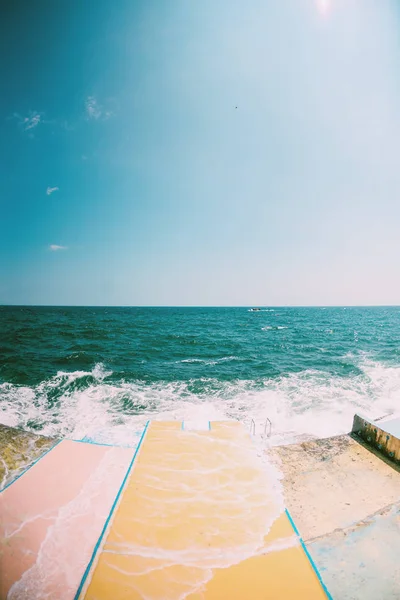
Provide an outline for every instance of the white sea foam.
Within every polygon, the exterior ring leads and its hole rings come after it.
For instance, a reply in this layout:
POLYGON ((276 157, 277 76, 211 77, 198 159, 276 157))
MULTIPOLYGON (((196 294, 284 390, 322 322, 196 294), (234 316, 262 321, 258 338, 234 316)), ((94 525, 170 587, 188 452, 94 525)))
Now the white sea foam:
POLYGON ((142 382, 111 382, 105 378, 110 373, 100 363, 91 371, 62 372, 35 387, 27 387, 4 383, 0 385, 0 422, 10 426, 17 426, 47 435, 80 439, 87 435, 91 440, 104 443, 135 444, 147 419, 168 420, 186 420, 192 423, 217 420, 237 419, 249 426, 254 418, 256 435, 262 437, 267 417, 272 421, 272 436, 267 440, 269 444, 289 443, 305 436, 322 437, 348 432, 351 428, 354 412, 360 412, 373 418, 399 411, 400 385, 400 366, 386 366, 365 357, 359 365, 362 373, 345 378, 310 370, 275 379, 268 379, 261 385, 255 386, 253 381, 219 382, 212 380, 202 380, 201 393, 194 393, 192 382, 164 382, 149 384, 142 382), (50 399, 58 387, 58 400, 50 399))
POLYGON ((223 357, 216 359, 208 359, 190 358, 177 361, 179 363, 190 363, 188 364, 196 363, 205 365, 209 366, 213 366, 224 362, 237 361, 241 359, 235 356, 226 356, 228 357, 223 357))

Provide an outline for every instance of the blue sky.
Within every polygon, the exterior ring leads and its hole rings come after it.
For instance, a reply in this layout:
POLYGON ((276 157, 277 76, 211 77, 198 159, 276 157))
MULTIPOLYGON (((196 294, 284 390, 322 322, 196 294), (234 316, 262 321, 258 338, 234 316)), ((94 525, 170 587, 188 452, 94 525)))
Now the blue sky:
POLYGON ((34 3, 17 0, 1 10, 0 29, 2 93, 0 99, 0 303, 9 304, 170 305, 258 305, 400 304, 400 281, 397 276, 400 253, 400 77, 399 10, 395 0, 267 0, 138 1, 58 2, 39 0, 34 3))

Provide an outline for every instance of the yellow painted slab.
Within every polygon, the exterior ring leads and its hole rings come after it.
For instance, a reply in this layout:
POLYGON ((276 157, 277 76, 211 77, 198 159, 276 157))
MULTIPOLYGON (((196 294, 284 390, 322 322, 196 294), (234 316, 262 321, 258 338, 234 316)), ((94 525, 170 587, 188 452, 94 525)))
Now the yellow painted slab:
POLYGON ((154 423, 150 426, 109 527, 80 597, 89 600, 275 600, 279 598, 313 600, 326 598, 324 591, 286 515, 276 480, 259 458, 246 430, 237 422, 212 423, 210 431, 184 431, 180 423, 154 423))

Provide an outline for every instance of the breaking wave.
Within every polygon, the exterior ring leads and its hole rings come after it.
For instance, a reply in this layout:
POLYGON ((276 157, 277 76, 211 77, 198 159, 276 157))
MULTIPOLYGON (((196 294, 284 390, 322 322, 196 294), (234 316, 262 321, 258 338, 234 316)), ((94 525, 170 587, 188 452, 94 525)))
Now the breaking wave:
MULTIPOLYGON (((309 437, 323 437, 348 432, 351 428, 354 412, 375 418, 398 411, 400 391, 400 366, 388 366, 364 357, 357 365, 358 371, 349 377, 335 376, 311 369, 270 379, 225 381, 209 378, 192 379, 188 381, 156 382, 113 380, 112 371, 99 362, 89 371, 59 372, 54 376, 33 387, 4 383, 0 384, 0 422, 10 426, 19 427, 45 435, 78 439, 86 437, 101 443, 130 444, 135 443, 147 419, 191 421, 237 419, 248 426, 254 418, 257 436, 263 436, 266 418, 272 421, 271 435, 265 442, 272 445, 294 442, 309 437)), ((232 355, 225 360, 236 359, 232 355)))

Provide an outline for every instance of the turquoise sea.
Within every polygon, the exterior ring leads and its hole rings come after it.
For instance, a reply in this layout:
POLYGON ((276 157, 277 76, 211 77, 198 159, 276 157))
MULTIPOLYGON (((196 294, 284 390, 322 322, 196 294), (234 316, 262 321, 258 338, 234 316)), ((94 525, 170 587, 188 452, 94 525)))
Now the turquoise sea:
POLYGON ((358 410, 374 418, 400 410, 400 307, 279 308, 267 307, 255 312, 247 308, 191 308, 13 307, 1 306, 0 311, 0 422, 40 433, 81 439, 85 436, 104 442, 129 443, 147 419, 177 419, 194 422, 230 418, 242 420, 248 427, 254 418, 257 436, 262 434, 266 418, 272 421, 271 444, 342 433, 350 430, 354 413, 358 410))

